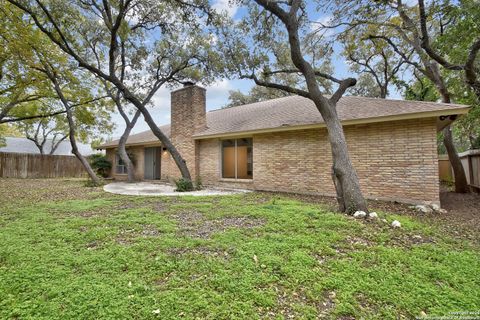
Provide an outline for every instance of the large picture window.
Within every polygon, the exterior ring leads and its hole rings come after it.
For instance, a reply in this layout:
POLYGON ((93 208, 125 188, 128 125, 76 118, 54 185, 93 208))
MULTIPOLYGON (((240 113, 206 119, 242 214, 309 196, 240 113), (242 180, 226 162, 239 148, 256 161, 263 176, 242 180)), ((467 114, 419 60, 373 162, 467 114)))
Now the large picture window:
POLYGON ((222 141, 222 178, 241 179, 253 179, 253 143, 251 138, 243 138, 241 139, 231 139, 222 141))

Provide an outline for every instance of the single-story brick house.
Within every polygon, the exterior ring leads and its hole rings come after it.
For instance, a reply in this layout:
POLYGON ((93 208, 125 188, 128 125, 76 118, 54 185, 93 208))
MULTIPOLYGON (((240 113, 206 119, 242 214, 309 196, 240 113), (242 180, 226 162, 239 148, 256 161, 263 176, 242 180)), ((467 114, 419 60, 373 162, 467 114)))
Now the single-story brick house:
MULTIPOLYGON (((331 179, 331 152, 323 119, 311 100, 298 96, 292 96, 245 105, 206 112, 206 90, 196 85, 189 85, 171 93, 171 124, 160 127, 182 154, 193 177, 200 178, 203 184, 248 189, 329 195, 335 195, 333 183, 331 179)), ((468 112, 468 107, 463 105, 380 99, 348 96, 341 98, 337 106, 338 113, 343 125, 352 161, 358 173, 362 190, 367 198, 372 198, 413 203, 428 201, 439 203, 439 184, 437 142, 437 132, 460 115, 468 112)), ((179 177, 179 172, 172 158, 150 130, 130 136, 127 142, 128 152, 134 156, 136 178, 140 180, 170 179, 179 177)), ((126 179, 126 171, 116 152, 118 140, 102 144, 108 157, 114 164, 111 175, 115 179, 126 179)))

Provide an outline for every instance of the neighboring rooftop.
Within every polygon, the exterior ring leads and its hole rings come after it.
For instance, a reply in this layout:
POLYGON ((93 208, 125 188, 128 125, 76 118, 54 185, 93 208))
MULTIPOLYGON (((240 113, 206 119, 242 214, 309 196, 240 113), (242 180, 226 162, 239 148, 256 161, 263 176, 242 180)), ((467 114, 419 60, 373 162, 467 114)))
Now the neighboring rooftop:
MULTIPOLYGON (((261 102, 207 112, 207 129, 197 134, 194 138, 203 138, 247 132, 255 132, 280 130, 292 130, 310 126, 321 126, 324 122, 314 103, 309 99, 298 96, 290 96, 261 102)), ((344 125, 359 123, 379 122, 388 120, 421 118, 445 115, 463 114, 467 112, 469 107, 464 105, 428 102, 384 99, 350 96, 346 96, 341 98, 337 105, 337 111, 340 119, 344 125)), ((159 142, 150 130, 129 136, 127 145, 159 142)), ((170 136, 170 124, 159 127, 166 135, 170 136)), ((100 147, 111 147, 118 145, 118 139, 104 144, 100 147)))
MULTIPOLYGON (((26 138, 5 137, 6 146, 0 148, 0 152, 7 153, 21 153, 36 154, 40 154, 40 152, 33 141, 31 141, 26 138)), ((67 139, 66 141, 62 141, 55 151, 54 155, 63 155, 74 156, 71 152, 71 147, 70 143, 67 139)), ((82 155, 90 155, 96 152, 87 144, 77 143, 79 150, 82 155)), ((44 148, 45 154, 48 154, 51 149, 52 141, 48 139, 44 148)))

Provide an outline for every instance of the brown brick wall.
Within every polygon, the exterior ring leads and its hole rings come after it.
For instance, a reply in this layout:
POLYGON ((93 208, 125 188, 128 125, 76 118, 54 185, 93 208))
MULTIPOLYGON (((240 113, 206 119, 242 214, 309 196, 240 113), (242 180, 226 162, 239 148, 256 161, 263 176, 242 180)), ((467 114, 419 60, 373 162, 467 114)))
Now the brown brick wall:
POLYGON ((169 152, 165 151, 162 151, 162 155, 161 162, 162 160, 161 173, 161 179, 163 180, 172 182, 174 179, 178 179, 181 175, 180 172, 169 152))
MULTIPOLYGON (((361 187, 366 197, 407 202, 435 201, 439 202, 438 161, 436 146, 436 131, 435 118, 349 126, 344 129, 352 161, 359 175, 361 187)), ((220 146, 219 139, 207 139, 200 142, 198 165, 202 180, 206 184, 279 191, 334 195, 334 189, 331 177, 331 153, 325 129, 306 130, 253 135, 254 179, 249 183, 224 181, 220 180, 220 146)))
MULTIPOLYGON (((137 146, 135 147, 127 147, 127 151, 133 155, 135 159, 135 180, 144 180, 144 146, 137 146)), ((115 167, 116 163, 115 156, 118 148, 111 148, 106 150, 106 156, 112 164, 112 168, 110 173, 110 177, 112 177, 118 180, 124 180, 128 179, 127 174, 115 174, 115 167)))

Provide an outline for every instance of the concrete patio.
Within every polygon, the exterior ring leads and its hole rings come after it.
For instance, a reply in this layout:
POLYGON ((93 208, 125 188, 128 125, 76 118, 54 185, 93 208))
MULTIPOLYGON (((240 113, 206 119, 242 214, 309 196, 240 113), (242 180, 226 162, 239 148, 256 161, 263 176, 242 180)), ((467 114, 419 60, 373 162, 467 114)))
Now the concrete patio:
POLYGON ((103 187, 104 191, 111 193, 125 195, 148 196, 211 196, 228 195, 245 193, 251 191, 245 190, 233 190, 221 189, 205 188, 201 190, 188 192, 175 192, 175 186, 162 183, 140 182, 136 183, 114 182, 103 187))

